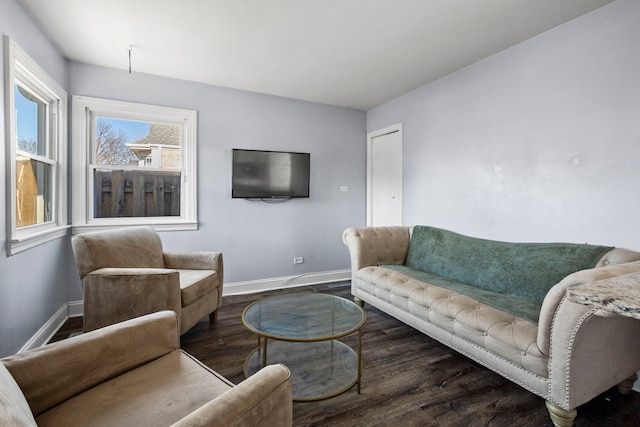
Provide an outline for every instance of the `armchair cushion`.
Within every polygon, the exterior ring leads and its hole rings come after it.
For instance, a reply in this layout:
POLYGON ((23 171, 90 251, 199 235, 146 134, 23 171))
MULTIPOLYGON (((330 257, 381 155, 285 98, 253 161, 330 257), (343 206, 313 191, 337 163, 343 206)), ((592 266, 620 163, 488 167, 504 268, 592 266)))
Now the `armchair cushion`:
POLYGON ((205 296, 210 290, 218 287, 219 283, 219 278, 217 272, 210 270, 178 270, 180 278, 181 299, 181 303, 183 307, 192 303, 205 296))
POLYGON ((174 350, 166 355, 99 385, 58 405, 37 417, 38 424, 49 426, 74 426, 89 425, 93 427, 106 426, 159 426, 158 420, 163 420, 162 425, 171 425, 232 388, 234 385, 181 350, 174 350))

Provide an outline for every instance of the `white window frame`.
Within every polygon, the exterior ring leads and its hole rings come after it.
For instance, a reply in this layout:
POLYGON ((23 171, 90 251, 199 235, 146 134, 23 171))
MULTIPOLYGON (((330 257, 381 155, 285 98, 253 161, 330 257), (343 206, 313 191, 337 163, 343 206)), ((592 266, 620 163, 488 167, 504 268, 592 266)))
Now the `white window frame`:
POLYGON ((197 111, 190 110, 75 95, 72 98, 72 173, 74 178, 72 184, 72 221, 73 233, 127 226, 150 225, 159 230, 196 230, 198 226, 197 215, 197 111), (173 124, 181 126, 183 139, 181 147, 181 155, 182 163, 180 171, 182 175, 181 202, 180 216, 97 218, 93 218, 93 203, 94 203, 91 166, 92 161, 95 117, 101 117, 173 124))
POLYGON ((7 200, 7 254, 12 255, 49 241, 65 236, 68 232, 67 199, 67 92, 52 78, 25 52, 9 37, 4 36, 5 54, 5 132, 7 200), (16 173, 16 144, 17 138, 14 85, 17 81, 48 103, 47 128, 46 142, 47 146, 47 156, 40 159, 52 167, 52 194, 51 221, 17 228, 16 173))

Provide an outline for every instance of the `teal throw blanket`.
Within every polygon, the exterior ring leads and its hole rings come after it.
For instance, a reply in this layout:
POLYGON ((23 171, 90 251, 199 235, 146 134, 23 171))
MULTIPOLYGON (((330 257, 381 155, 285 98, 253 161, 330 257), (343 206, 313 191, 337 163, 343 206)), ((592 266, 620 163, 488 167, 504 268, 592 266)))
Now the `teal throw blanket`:
MULTIPOLYGON (((416 226, 413 231, 405 265, 413 269, 449 280, 457 285, 464 284, 481 291, 472 296, 490 305, 537 322, 539 310, 545 296, 550 288, 568 275, 577 271, 595 267, 598 260, 613 247, 583 244, 561 243, 512 243, 475 238, 428 226, 416 226), (525 316, 514 304, 528 307, 524 311, 530 313, 525 316), (531 319, 532 307, 537 307, 535 319, 531 319)), ((414 271, 409 275, 414 277, 421 274, 414 271)), ((444 283, 431 283, 451 288, 444 283)))

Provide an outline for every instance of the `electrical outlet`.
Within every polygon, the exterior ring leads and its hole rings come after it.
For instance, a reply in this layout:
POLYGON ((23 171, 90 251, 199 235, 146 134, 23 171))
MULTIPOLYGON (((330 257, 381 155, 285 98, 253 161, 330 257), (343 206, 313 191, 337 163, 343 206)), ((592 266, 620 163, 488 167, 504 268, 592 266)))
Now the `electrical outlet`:
POLYGON ((296 264, 303 264, 304 262, 304 258, 302 257, 296 257, 293 259, 293 263, 296 264))

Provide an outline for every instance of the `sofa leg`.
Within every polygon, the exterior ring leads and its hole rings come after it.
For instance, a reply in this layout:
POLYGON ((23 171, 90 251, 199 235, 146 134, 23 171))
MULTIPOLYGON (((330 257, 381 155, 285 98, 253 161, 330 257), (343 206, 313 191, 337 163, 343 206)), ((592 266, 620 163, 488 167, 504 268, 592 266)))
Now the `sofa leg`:
POLYGON ((365 304, 365 302, 359 298, 355 297, 354 298, 354 302, 358 305, 363 308, 365 304))
POLYGON ((217 308, 214 312, 210 313, 209 317, 210 323, 210 324, 214 324, 217 321, 218 315, 219 310, 217 308))
POLYGON ((548 401, 545 401, 545 404, 549 413, 551 419, 555 427, 571 427, 573 424, 573 422, 577 415, 577 410, 567 411, 548 401))
POLYGON ((632 389, 633 385, 638 378, 637 374, 633 374, 633 375, 619 384, 617 385, 617 389, 620 394, 627 395, 629 394, 631 389, 632 389))

